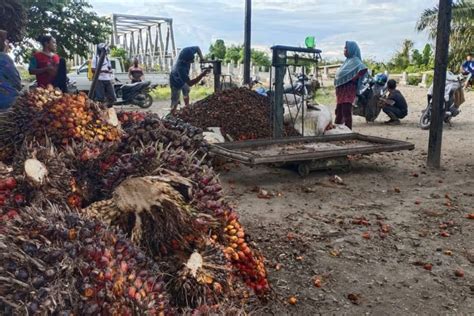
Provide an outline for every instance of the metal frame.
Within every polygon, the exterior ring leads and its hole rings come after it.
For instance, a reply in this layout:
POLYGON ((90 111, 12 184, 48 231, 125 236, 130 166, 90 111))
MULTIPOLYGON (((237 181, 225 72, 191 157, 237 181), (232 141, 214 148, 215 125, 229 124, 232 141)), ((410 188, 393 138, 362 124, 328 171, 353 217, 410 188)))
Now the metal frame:
POLYGON ((308 137, 293 137, 274 139, 269 139, 245 141, 215 144, 211 145, 211 152, 229 158, 248 164, 252 165, 276 163, 289 163, 343 157, 350 155, 363 154, 370 154, 382 152, 389 152, 414 149, 414 145, 407 142, 365 135, 355 133, 339 135, 308 137), (366 146, 353 148, 350 147, 337 149, 321 150, 309 151, 305 153, 289 154, 280 154, 272 156, 262 156, 253 154, 248 151, 253 150, 258 150, 259 148, 277 145, 292 145, 304 143, 323 143, 341 141, 348 141, 351 140, 358 140, 372 143, 366 146))
MULTIPOLYGON (((308 61, 314 63, 316 70, 321 57, 321 50, 312 48, 293 47, 277 45, 271 48, 273 52, 272 59, 272 65, 275 71, 274 84, 274 91, 272 101, 272 112, 271 110, 272 119, 271 119, 274 138, 279 138, 284 136, 284 109, 283 105, 284 85, 284 80, 287 70, 290 75, 289 68, 291 66, 300 66, 300 61, 308 61), (288 54, 292 52, 292 56, 288 54)), ((302 103, 298 109, 298 114, 301 109, 301 115, 303 123, 302 126, 304 126, 304 113, 306 102, 304 94, 302 97, 302 103)), ((273 87, 271 80, 272 80, 272 71, 271 69, 270 78, 270 86, 273 87)), ((305 68, 303 67, 303 72, 305 72, 305 68)), ((304 127, 303 128, 303 137, 304 135, 304 127)))
POLYGON ((111 44, 123 48, 127 51, 129 58, 138 58, 140 62, 149 67, 153 67, 158 64, 162 70, 168 70, 169 60, 173 61, 176 57, 178 52, 175 43, 173 24, 172 18, 145 16, 139 16, 124 14, 112 14, 113 32, 111 40, 111 44), (166 41, 163 41, 163 30, 166 34, 166 41))

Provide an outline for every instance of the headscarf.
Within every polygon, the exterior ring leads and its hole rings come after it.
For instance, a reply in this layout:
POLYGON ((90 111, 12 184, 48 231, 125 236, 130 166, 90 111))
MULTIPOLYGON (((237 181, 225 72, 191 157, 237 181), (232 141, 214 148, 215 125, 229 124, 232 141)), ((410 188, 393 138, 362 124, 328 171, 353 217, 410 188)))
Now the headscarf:
MULTIPOLYGON (((345 61, 342 66, 338 70, 334 82, 335 87, 343 85, 351 81, 361 71, 368 68, 362 61, 360 50, 356 42, 350 41, 346 41, 347 57, 345 61)), ((361 84, 363 78, 359 78, 358 83, 358 92, 360 89, 361 84)))

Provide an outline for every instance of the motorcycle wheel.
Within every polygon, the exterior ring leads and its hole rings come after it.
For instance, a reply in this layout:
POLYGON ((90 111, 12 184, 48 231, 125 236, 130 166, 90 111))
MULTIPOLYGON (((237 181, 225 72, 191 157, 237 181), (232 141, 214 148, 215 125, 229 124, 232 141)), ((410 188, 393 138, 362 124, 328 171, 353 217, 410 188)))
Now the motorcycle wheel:
POLYGON ((151 106, 153 103, 153 99, 151 95, 146 93, 144 102, 141 102, 138 104, 140 108, 144 108, 145 109, 151 107, 151 106))
POLYGON ((431 115, 430 110, 427 109, 423 111, 421 116, 420 119, 420 125, 421 129, 426 130, 428 130, 430 127, 431 119, 431 115))

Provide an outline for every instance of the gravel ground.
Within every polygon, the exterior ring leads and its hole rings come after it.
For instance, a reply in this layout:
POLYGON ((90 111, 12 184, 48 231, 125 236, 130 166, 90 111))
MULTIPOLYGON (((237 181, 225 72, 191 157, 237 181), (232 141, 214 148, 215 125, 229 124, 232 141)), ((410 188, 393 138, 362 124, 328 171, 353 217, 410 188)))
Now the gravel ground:
POLYGON ((300 178, 293 170, 264 167, 252 168, 241 165, 228 165, 220 172, 229 197, 236 205, 247 231, 266 256, 271 282, 276 296, 261 314, 288 315, 362 315, 474 315, 474 221, 466 218, 467 213, 474 213, 474 91, 466 94, 466 103, 461 107, 462 113, 452 121, 452 126, 445 126, 442 151, 442 170, 430 170, 425 167, 429 133, 418 128, 418 120, 426 99, 426 89, 402 86, 401 90, 409 103, 410 113, 400 126, 385 126, 381 122, 387 119, 382 112, 376 123, 368 124, 361 118, 355 118, 354 131, 365 134, 409 141, 415 144, 415 151, 381 154, 359 157, 352 161, 352 170, 346 173, 322 171, 311 173, 307 178, 300 178), (337 174, 344 181, 343 185, 331 182, 329 178, 337 174), (259 198, 257 191, 264 189, 272 196, 267 199, 259 198), (286 302, 292 295, 298 299, 296 305, 290 305, 286 302))
MULTIPOLYGON (((425 107, 426 89, 415 87, 400 87, 409 104, 409 116, 398 126, 386 126, 381 123, 388 118, 382 113, 375 123, 367 124, 363 118, 354 117, 354 130, 359 133, 408 141, 416 145, 415 151, 379 154, 355 158, 352 162, 352 170, 346 173, 324 171, 314 172, 302 179, 292 170, 267 167, 252 168, 230 163, 221 170, 221 177, 229 198, 235 203, 248 233, 265 255, 275 298, 258 315, 474 315, 474 221, 464 217, 474 211, 474 92, 467 93, 461 114, 452 120, 452 126, 444 126, 441 170, 426 169, 428 133, 417 127, 421 111, 425 107), (268 199, 258 198, 258 191, 264 189, 271 195, 268 199), (336 174, 344 181, 343 186, 329 181, 336 174), (288 299, 292 296, 296 297, 297 305, 288 305, 288 299)), ((149 109, 164 115, 169 111, 168 102, 157 102, 149 109)))

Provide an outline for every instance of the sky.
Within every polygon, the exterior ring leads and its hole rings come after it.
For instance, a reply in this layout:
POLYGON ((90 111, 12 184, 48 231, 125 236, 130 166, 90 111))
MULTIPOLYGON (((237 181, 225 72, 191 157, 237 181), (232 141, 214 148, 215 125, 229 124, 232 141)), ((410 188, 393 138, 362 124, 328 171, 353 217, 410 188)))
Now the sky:
MULTIPOLYGON (((416 22, 424 9, 433 7, 439 2, 435 0, 252 0, 252 47, 259 49, 267 49, 273 45, 303 46, 305 36, 315 36, 317 48, 323 50, 322 57, 329 60, 343 59, 343 48, 346 40, 353 40, 359 43, 363 58, 369 58, 379 61, 387 61, 400 47, 403 39, 412 39, 415 43, 415 48, 422 49, 429 40, 426 33, 418 33, 415 29, 416 22)), ((89 0, 95 11, 102 15, 114 13, 167 17, 172 17, 177 47, 196 45, 207 51, 210 44, 217 39, 222 39, 228 44, 243 44, 244 28, 244 0, 89 0)))

